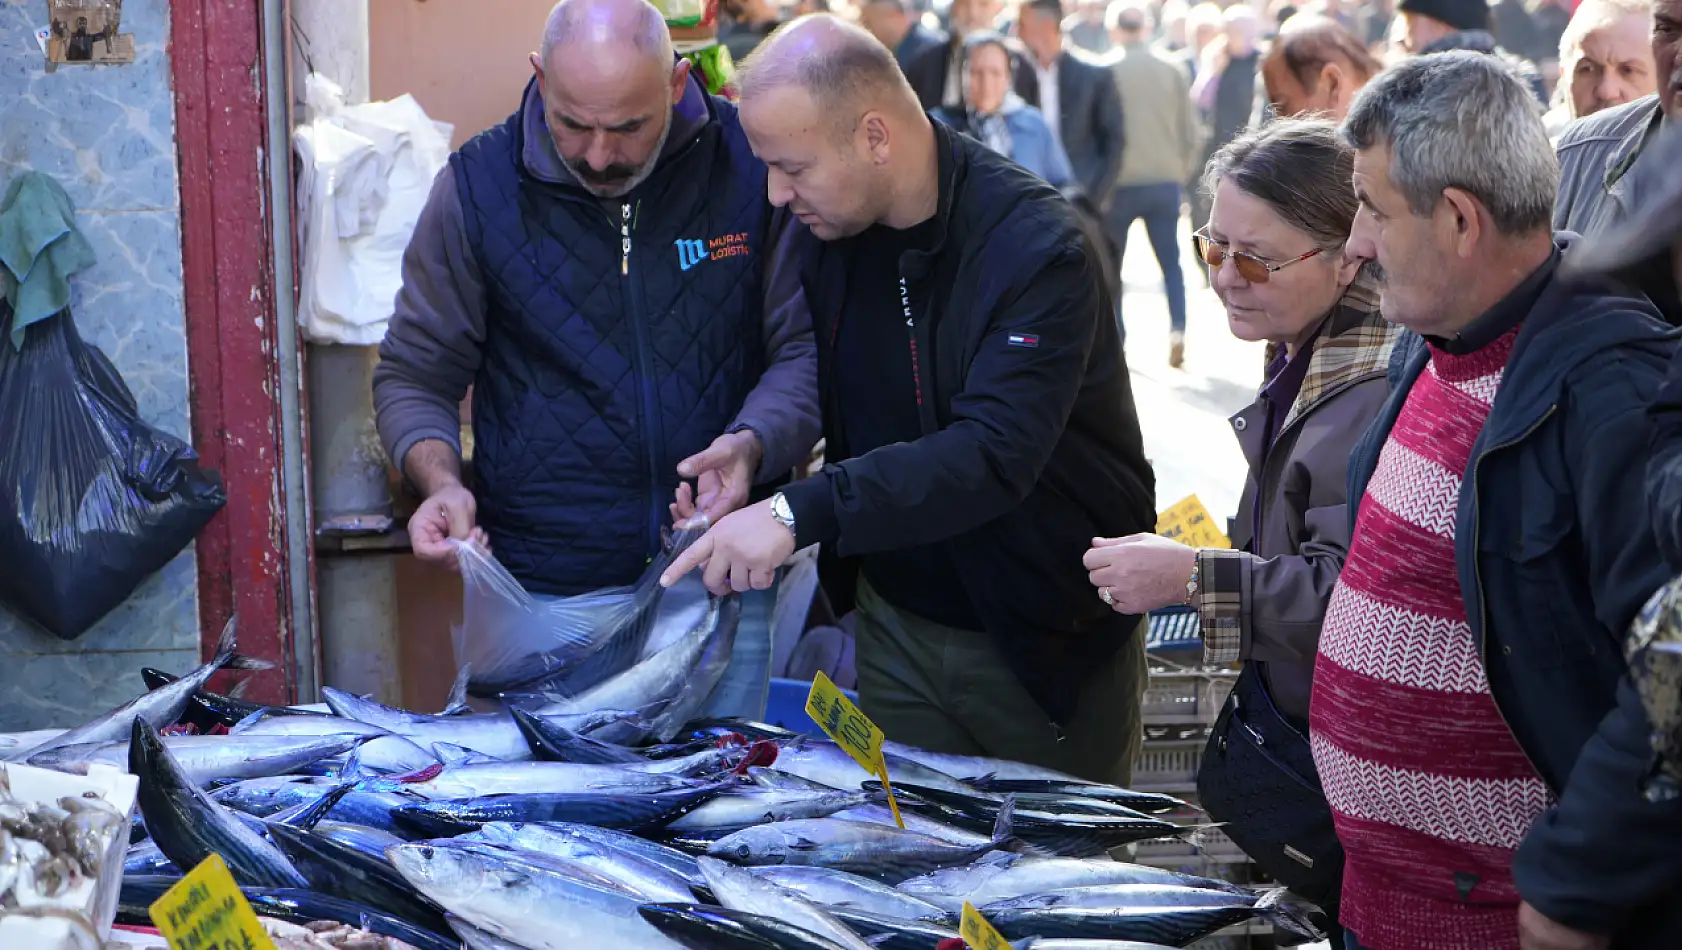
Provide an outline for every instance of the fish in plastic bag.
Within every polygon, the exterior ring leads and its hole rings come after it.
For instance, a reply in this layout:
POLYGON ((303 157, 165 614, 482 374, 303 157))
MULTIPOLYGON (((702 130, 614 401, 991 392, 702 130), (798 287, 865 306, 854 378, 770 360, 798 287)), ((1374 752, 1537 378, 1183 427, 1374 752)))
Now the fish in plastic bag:
MULTIPOLYGON (((571 597, 541 597, 530 594, 488 551, 464 542, 455 542, 464 586, 463 623, 454 630, 454 654, 458 669, 471 664, 470 694, 483 697, 496 696, 515 701, 578 695, 620 674, 645 657, 650 631, 666 593, 657 580, 672 559, 706 532, 704 521, 673 531, 668 543, 634 584, 603 589, 571 597)), ((662 626, 661 646, 695 625, 678 620, 676 633, 662 626)), ((684 596, 685 617, 700 618, 701 605, 684 596)))

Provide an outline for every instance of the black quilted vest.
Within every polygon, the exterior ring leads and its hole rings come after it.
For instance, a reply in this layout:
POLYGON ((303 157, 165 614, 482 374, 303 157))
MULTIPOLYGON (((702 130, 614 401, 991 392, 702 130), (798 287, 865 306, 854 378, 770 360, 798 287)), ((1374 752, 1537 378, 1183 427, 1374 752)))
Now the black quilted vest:
POLYGON ((676 463, 707 446, 728 427, 763 370, 762 275, 769 217, 765 168, 751 153, 733 105, 708 96, 710 122, 622 202, 607 206, 580 188, 537 181, 522 163, 522 114, 474 138, 452 157, 467 233, 488 287, 488 318, 473 400, 474 464, 480 523, 490 535, 497 557, 532 593, 566 595, 633 582, 657 548, 676 485, 676 463), (629 253, 622 252, 622 227, 629 232, 629 253))

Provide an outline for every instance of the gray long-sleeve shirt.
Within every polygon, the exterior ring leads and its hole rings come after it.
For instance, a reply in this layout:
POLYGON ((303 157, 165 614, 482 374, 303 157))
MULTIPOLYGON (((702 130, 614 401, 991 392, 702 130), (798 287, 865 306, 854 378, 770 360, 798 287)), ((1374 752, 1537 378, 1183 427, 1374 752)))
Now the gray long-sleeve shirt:
MULTIPOLYGON (((435 438, 461 451, 458 408, 480 368, 488 307, 486 280, 467 235, 453 167, 446 166, 436 179, 403 259, 403 281, 373 379, 377 426, 384 447, 401 470, 409 450, 419 442, 435 438)), ((802 463, 819 436, 815 343, 794 252, 798 221, 779 208, 771 216, 768 256, 763 279, 765 369, 728 431, 750 429, 758 435, 764 450, 756 480, 770 481, 802 463)), ((521 106, 526 133, 522 160, 528 172, 544 182, 570 184, 576 181, 560 157, 545 124, 542 103, 533 86, 521 106)), ((675 108, 662 162, 689 143, 709 119, 702 90, 692 77, 688 91, 675 108)))

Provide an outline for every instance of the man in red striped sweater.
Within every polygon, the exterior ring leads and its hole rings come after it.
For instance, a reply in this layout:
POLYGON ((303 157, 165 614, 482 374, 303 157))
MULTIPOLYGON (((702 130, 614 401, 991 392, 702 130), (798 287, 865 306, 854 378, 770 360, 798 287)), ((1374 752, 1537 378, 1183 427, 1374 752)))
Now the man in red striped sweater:
POLYGON ((1549 221, 1559 173, 1533 98, 1523 82, 1493 57, 1450 52, 1407 62, 1378 77, 1356 98, 1342 131, 1357 150, 1354 185, 1362 205, 1347 248, 1377 265, 1383 314, 1410 331, 1392 363, 1392 398, 1350 459, 1353 541, 1321 637, 1310 718, 1316 761, 1347 855, 1341 915, 1354 945, 1379 950, 1598 950, 1609 947, 1682 947, 1682 802, 1647 803, 1637 791, 1649 727, 1629 685, 1619 643, 1633 615, 1666 575, 1644 508, 1642 480, 1647 454, 1646 410, 1676 342, 1649 302, 1599 286, 1569 285, 1556 272, 1575 235, 1552 235, 1549 221))

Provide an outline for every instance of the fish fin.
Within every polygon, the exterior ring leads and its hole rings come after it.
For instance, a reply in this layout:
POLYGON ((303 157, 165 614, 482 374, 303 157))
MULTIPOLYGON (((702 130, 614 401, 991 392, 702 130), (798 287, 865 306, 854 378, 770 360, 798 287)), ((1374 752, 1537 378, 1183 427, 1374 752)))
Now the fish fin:
POLYGON ((472 749, 452 743, 442 742, 436 742, 431 745, 430 750, 446 768, 460 765, 478 759, 487 758, 481 753, 472 749))
POLYGON ((178 676, 150 667, 143 667, 141 671, 143 678, 150 692, 177 680, 178 676))
MULTIPOLYGON (((861 938, 867 944, 873 947, 882 947, 895 939, 899 934, 889 932, 861 938)), ((958 944, 962 945, 961 939, 958 944)))
POLYGON ((999 810, 994 826, 992 838, 995 843, 1001 843, 1014 839, 1014 813, 1016 806, 1016 797, 1014 793, 1006 796, 999 810))
POLYGON ((275 664, 271 662, 236 653, 230 656, 220 667, 225 670, 236 671, 263 671, 275 669, 275 664))
POLYGON ((962 780, 966 784, 981 789, 985 790, 985 786, 996 779, 996 772, 989 772, 985 774, 971 779, 962 780))
POLYGON ((816 843, 805 837, 798 837, 789 847, 794 850, 805 851, 817 850, 820 846, 816 843))
POLYGON ((265 825, 280 825, 302 830, 312 830, 341 799, 356 787, 356 782, 343 782, 311 802, 292 807, 263 820, 265 825))
POLYGON ((448 716, 462 714, 471 712, 467 699, 467 690, 471 674, 472 663, 464 663, 459 670, 447 698, 447 703, 439 715, 448 716))
POLYGON ((359 744, 347 753, 343 764, 339 770, 339 779, 346 781, 356 783, 364 782, 374 777, 362 764, 361 759, 363 746, 359 744))
POLYGON ((240 734, 271 714, 271 710, 266 707, 257 710, 238 721, 229 729, 230 734, 240 734))
POLYGON ((976 860, 973 864, 982 865, 997 865, 1003 867, 1010 867, 1018 861, 1018 854, 1011 852, 994 850, 986 853, 976 860))
POLYGON ((1053 850, 1030 843, 1018 837, 1009 841, 1000 843, 997 850, 990 853, 999 854, 1006 854, 1012 857, 1021 856, 1040 858, 1053 858, 1062 856, 1053 850))
POLYGON ((224 694, 229 698, 240 699, 248 692, 251 683, 251 679, 242 679, 224 694))

